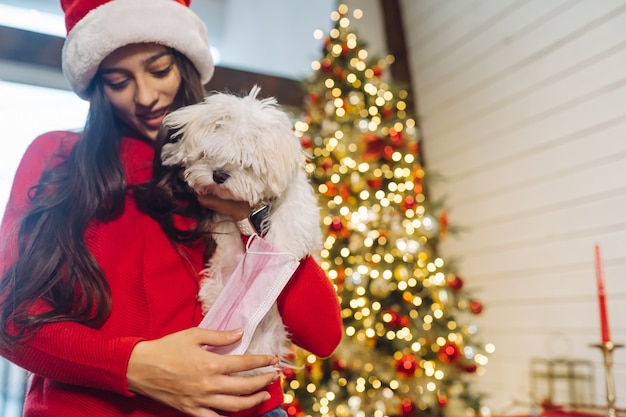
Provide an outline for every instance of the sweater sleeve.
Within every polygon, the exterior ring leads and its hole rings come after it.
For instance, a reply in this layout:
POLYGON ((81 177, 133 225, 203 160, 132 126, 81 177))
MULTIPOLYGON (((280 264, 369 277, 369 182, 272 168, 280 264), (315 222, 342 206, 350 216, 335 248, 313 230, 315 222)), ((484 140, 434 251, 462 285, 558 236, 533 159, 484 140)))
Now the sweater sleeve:
POLYGON ((334 288, 328 277, 311 256, 302 260, 301 264, 283 290, 278 299, 278 305, 283 321, 291 335, 293 342, 302 348, 320 357, 327 357, 331 355, 340 342, 343 332, 339 301, 334 288))
POLYGON ((128 390, 126 374, 129 359, 134 346, 144 339, 133 337, 110 337, 99 331, 74 322, 59 322, 45 325, 31 338, 24 343, 7 348, 0 346, 0 353, 10 361, 35 374, 63 383, 111 391, 127 396, 135 395, 128 390))
MULTIPOLYGON (((131 351, 141 339, 111 337, 99 331, 75 322, 60 322, 45 325, 35 334, 23 343, 7 347, 0 344, 0 354, 17 365, 31 372, 60 382, 109 390, 128 396, 133 395, 127 390, 126 371, 131 351)), ((76 141, 77 134, 65 132, 52 132, 39 137, 29 146, 18 167, 9 199, 0 228, 2 251, 0 258, 0 270, 5 271, 15 254, 16 244, 16 230, 19 218, 29 209, 29 190, 37 184, 44 170, 58 164, 76 141)), ((10 331, 14 331, 13 323, 3 323, 10 331)), ((42 302, 36 309, 47 309, 42 302)))

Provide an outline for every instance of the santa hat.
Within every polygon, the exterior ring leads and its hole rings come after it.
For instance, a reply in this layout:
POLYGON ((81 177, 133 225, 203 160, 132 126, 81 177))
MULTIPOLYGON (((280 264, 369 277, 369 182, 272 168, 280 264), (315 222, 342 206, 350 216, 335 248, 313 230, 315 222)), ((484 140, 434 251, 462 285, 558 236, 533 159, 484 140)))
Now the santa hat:
POLYGON ((61 0, 61 5, 65 13, 67 36, 62 53, 62 65, 64 74, 71 88, 82 98, 88 98, 88 88, 102 60, 115 50, 123 46, 134 43, 156 43, 173 48, 183 54, 192 62, 199 73, 202 83, 206 84, 213 75, 214 66, 209 47, 206 27, 199 17, 189 9, 190 0, 61 0))

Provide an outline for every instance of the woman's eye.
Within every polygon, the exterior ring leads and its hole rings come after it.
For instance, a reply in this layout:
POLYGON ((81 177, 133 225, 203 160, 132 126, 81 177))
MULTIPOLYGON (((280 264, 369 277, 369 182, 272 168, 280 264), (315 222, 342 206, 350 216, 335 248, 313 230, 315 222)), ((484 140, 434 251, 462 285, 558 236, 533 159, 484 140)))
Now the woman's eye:
POLYGON ((153 71, 152 74, 158 78, 162 78, 166 76, 171 72, 173 65, 170 65, 165 68, 160 70, 153 71))
POLYGON ((106 80, 104 81, 106 85, 110 88, 114 90, 121 90, 126 87, 127 83, 128 85, 128 80, 127 79, 120 81, 116 81, 106 80))

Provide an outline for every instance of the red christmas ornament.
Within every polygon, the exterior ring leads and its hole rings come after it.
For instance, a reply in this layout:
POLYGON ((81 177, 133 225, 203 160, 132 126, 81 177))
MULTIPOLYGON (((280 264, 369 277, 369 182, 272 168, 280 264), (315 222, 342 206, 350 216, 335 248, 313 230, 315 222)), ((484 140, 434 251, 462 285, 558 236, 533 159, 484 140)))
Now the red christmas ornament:
POLYGON ((336 233, 341 231, 344 227, 344 226, 340 218, 336 217, 334 217, 329 227, 329 231, 334 232, 336 233))
POLYGON ((400 410, 401 416, 406 417, 411 417, 415 415, 416 409, 415 404, 408 398, 403 398, 401 401, 400 410))
POLYGON ((440 394, 438 397, 438 404, 442 407, 446 407, 448 403, 448 399, 446 395, 444 394, 440 394))
POLYGON ((448 363, 452 363, 457 361, 461 357, 461 353, 459 347, 455 344, 451 342, 447 342, 441 348, 438 353, 438 358, 443 362, 448 363))
POLYGON ((479 301, 475 300, 471 300, 469 306, 471 311, 475 314, 479 314, 482 312, 483 308, 482 304, 479 301))
POLYGON ((341 359, 337 358, 332 361, 332 366, 334 370, 341 371, 345 370, 347 367, 347 362, 343 359, 341 359))
POLYGON ((299 402, 295 399, 292 402, 287 404, 283 404, 283 409, 287 414, 290 417, 299 417, 303 415, 303 410, 299 402))
POLYGON ((457 291, 461 289, 462 288, 464 283, 462 279, 463 278, 461 278, 457 276, 454 276, 446 280, 446 282, 447 286, 453 290, 457 291))
POLYGON ((404 200, 402 207, 405 210, 413 209, 416 207, 417 203, 414 197, 410 195, 408 195, 404 200))
POLYGON ((384 107, 381 111, 381 114, 384 119, 388 119, 392 117, 394 113, 393 109, 388 107, 384 107))
POLYGON ((335 184, 329 181, 326 184, 327 190, 325 193, 325 195, 329 197, 334 197, 336 194, 337 196, 337 188, 335 184))
POLYGON ((346 54, 349 50, 349 48, 347 44, 348 43, 342 42, 341 44, 342 54, 346 54))
POLYGON ((383 71, 382 67, 378 65, 374 65, 372 68, 373 73, 375 77, 381 77, 383 73, 383 71))
POLYGON ((320 167, 327 171, 333 167, 333 162, 331 158, 325 158, 320 165, 320 167))
POLYGON ((402 132, 397 132, 394 128, 390 128, 389 130, 389 134, 392 144, 397 148, 401 146, 404 142, 404 136, 402 132))
POLYGON ((350 189, 346 184, 341 184, 339 188, 339 193, 343 200, 345 201, 351 196, 350 189))
POLYGON ((345 274, 345 269, 341 266, 337 266, 335 270, 337 274, 336 278, 334 280, 335 283, 341 288, 345 280, 346 275, 345 274))
POLYGON ((393 147, 389 146, 385 146, 385 149, 383 149, 383 155, 385 158, 386 159, 391 159, 391 155, 393 155, 393 147))
POLYGON ((325 58, 320 62, 322 71, 327 72, 331 72, 332 67, 332 63, 330 59, 326 58, 325 58))
POLYGON ((312 149, 313 147, 313 142, 309 136, 307 135, 308 136, 303 136, 301 139, 301 144, 304 149, 312 149))
POLYGON ((288 381, 290 381, 296 378, 295 372, 294 372, 292 368, 286 367, 282 370, 282 371, 284 379, 288 381))
POLYGON ((374 190, 380 190, 383 184, 383 182, 382 178, 371 178, 366 181, 369 187, 374 190))
POLYGON ((410 377, 414 376, 418 366, 418 362, 416 357, 411 354, 406 354, 396 361, 395 366, 396 370, 401 376, 410 377))
POLYGON ((364 161, 380 159, 383 154, 385 144, 385 140, 381 137, 374 134, 368 134, 363 137, 366 146, 362 156, 362 158, 364 161))
POLYGON ((459 369, 460 369, 464 372, 472 374, 476 372, 478 368, 478 366, 474 363, 469 363, 465 364, 459 365, 459 369))
POLYGON ((319 100, 319 94, 313 92, 311 93, 310 93, 308 97, 309 97, 309 102, 312 103, 317 103, 319 100))
POLYGON ((448 220, 447 211, 443 210, 439 218, 440 230, 440 239, 444 239, 447 235, 448 227, 448 220))

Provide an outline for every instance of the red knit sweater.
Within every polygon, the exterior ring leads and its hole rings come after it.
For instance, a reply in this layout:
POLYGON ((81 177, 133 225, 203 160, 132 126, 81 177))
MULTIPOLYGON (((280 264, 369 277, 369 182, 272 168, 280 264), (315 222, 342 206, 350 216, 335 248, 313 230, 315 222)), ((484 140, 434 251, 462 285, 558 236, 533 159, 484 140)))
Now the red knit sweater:
MULTIPOLYGON (((154 220, 137 209, 132 198, 127 196, 123 214, 110 222, 92 222, 86 233, 87 245, 104 272, 111 289, 112 309, 110 316, 101 328, 94 329, 70 321, 45 325, 24 347, 0 352, 11 361, 33 373, 26 399, 24 416, 91 416, 181 416, 179 412, 160 403, 128 391, 126 373, 130 353, 138 342, 158 338, 199 324, 203 315, 196 298, 199 282, 199 271, 203 268, 201 248, 185 248, 186 260, 181 256, 154 220)), ((317 355, 328 356, 337 345, 342 335, 339 307, 333 287, 319 266, 312 259, 306 258, 283 291, 278 301, 282 317, 296 344, 317 355)), ((51 132, 38 137, 25 153, 17 172, 1 228, 1 238, 5 245, 0 263, 15 240, 8 234, 28 205, 27 193, 30 187, 38 182, 42 171, 58 163, 58 155, 67 155, 78 138, 78 134, 67 132, 51 132)), ((124 138, 121 155, 129 185, 150 179, 154 151, 151 145, 139 140, 124 138)), ((268 388, 273 397, 254 409, 236 416, 256 416, 281 405, 283 398, 282 389, 279 381, 268 388)))

